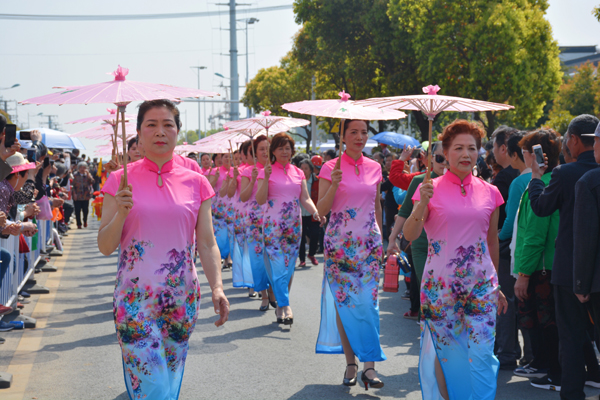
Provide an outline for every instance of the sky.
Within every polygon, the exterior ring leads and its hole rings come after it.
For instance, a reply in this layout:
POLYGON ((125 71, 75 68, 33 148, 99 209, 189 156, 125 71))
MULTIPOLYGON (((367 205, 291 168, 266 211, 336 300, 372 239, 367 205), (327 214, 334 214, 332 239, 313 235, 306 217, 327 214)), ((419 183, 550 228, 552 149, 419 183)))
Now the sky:
MULTIPOLYGON (((218 16, 172 19, 113 21, 40 21, 0 19, 2 44, 0 50, 0 97, 6 100, 23 100, 53 92, 52 86, 67 86, 84 85, 111 80, 109 73, 120 65, 130 69, 127 79, 196 88, 198 84, 198 73, 190 66, 207 66, 200 74, 201 89, 223 93, 230 81, 216 76, 215 72, 229 77, 229 15, 218 16), (21 86, 11 89, 4 89, 17 83, 21 86)), ((75 0, 1 0, 0 14, 73 15, 164 14, 224 10, 228 8, 203 0, 180 0, 168 2, 161 0, 89 0, 85 1, 75 0)), ((239 14, 237 19, 255 17, 260 21, 248 28, 248 52, 249 80, 261 69, 275 65, 291 49, 293 38, 299 27, 294 20, 293 9, 239 14)), ((551 0, 547 15, 559 45, 600 45, 600 24, 590 13, 600 0, 551 0)), ((32 127, 47 126, 48 118, 36 114, 53 115, 63 131, 73 133, 94 126, 87 124, 65 124, 70 121, 96 115, 104 115, 109 104, 54 106, 18 105, 19 125, 32 127)), ((239 57, 238 64, 241 85, 246 80, 246 49, 245 24, 239 22, 237 36, 239 57)), ((198 103, 181 103, 183 129, 198 129, 198 103)), ((237 7, 240 10, 293 4, 293 0, 247 0, 248 7, 237 7)), ((210 128, 205 114, 217 114, 224 107, 219 104, 207 104, 200 109, 202 129, 210 128)), ((98 141, 83 140, 86 147, 93 148, 98 141)), ((132 103, 127 111, 134 114, 136 103, 132 103)), ((246 116, 245 110, 241 105, 240 116, 246 116)), ((240 87, 240 98, 244 89, 240 87)))

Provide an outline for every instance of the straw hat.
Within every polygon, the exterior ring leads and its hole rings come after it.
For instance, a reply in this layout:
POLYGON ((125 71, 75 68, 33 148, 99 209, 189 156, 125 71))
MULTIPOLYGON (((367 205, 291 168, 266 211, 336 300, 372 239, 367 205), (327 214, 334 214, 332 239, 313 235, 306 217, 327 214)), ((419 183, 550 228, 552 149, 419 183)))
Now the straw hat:
POLYGON ((15 173, 36 168, 36 163, 28 163, 21 153, 15 153, 15 154, 7 158, 6 161, 12 168, 12 173, 15 173))

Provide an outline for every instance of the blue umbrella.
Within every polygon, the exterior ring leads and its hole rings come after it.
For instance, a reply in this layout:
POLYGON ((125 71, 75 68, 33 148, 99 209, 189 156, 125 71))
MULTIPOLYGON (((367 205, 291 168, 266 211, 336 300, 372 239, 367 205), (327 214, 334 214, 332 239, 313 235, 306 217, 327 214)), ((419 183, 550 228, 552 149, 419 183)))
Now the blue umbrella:
POLYGON ((375 135, 371 139, 376 141, 393 147, 401 149, 405 146, 419 146, 420 142, 416 139, 407 135, 402 134, 393 132, 389 132, 381 132, 375 135))
MULTIPOLYGON (((77 137, 71 137, 66 133, 56 130, 45 128, 36 128, 40 132, 42 136, 42 141, 48 148, 67 149, 80 149, 84 151, 85 147, 77 137)), ((30 142, 25 140, 22 141, 22 145, 25 149, 30 146, 30 142)), ((34 129, 28 129, 19 131, 18 137, 20 140, 20 132, 26 132, 34 129)))

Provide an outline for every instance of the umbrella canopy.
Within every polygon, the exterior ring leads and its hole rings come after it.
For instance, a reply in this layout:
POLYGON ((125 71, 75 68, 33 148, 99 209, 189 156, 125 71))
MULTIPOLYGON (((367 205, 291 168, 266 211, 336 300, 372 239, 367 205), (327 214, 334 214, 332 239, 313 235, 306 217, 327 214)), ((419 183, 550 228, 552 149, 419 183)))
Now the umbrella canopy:
POLYGON ((372 120, 395 120, 405 118, 406 114, 400 111, 381 109, 376 108, 359 104, 355 101, 349 100, 351 96, 343 91, 339 93, 340 99, 316 100, 307 100, 299 102, 287 103, 281 106, 285 110, 298 113, 323 117, 346 119, 355 119, 371 121, 372 120))
MULTIPOLYGON (((235 150, 243 143, 256 137, 267 133, 265 129, 232 129, 230 130, 226 130, 219 132, 197 141, 193 143, 201 152, 210 153, 226 153, 231 149, 235 150)), ((276 130, 275 133, 268 132, 272 135, 280 132, 276 130)))
POLYGON ((420 142, 416 139, 407 135, 402 134, 393 132, 381 132, 370 138, 376 141, 396 148, 402 148, 406 146, 419 146, 420 142))
MULTIPOLYGON (((86 149, 79 139, 70 137, 67 133, 47 128, 36 128, 32 129, 28 129, 19 131, 17 137, 20 138, 20 132, 30 132, 37 129, 42 135, 42 141, 48 148, 69 149, 77 149, 84 150, 86 149)), ((26 140, 22 141, 22 143, 24 148, 30 147, 31 142, 26 140)))
POLYGON ((116 71, 112 72, 115 80, 90 85, 63 87, 60 91, 43 96, 33 98, 22 101, 21 104, 56 104, 60 105, 67 104, 83 104, 100 103, 127 104, 133 101, 141 101, 161 99, 178 100, 184 98, 211 97, 219 95, 219 93, 178 87, 162 84, 147 83, 125 80, 130 70, 119 65, 116 71))
MULTIPOLYGON (((449 96, 443 96, 436 94, 441 88, 437 85, 429 85, 422 88, 425 95, 403 96, 377 98, 373 98, 360 101, 360 104, 385 109, 393 109, 416 110, 422 111, 428 117, 429 123, 429 143, 432 143, 432 122, 436 115, 443 111, 467 112, 488 111, 497 111, 513 109, 514 107, 510 105, 449 96)), ((432 158, 431 152, 429 152, 428 159, 428 167, 426 175, 426 181, 429 181, 431 168, 432 158)))
MULTIPOLYGON (((106 123, 90 128, 86 129, 70 135, 72 137, 83 137, 91 139, 110 139, 111 136, 114 136, 114 125, 106 123)), ((136 123, 130 122, 125 124, 127 138, 133 136, 137 134, 136 127, 136 123)), ((119 127, 119 133, 122 130, 122 126, 119 127)))
POLYGON ((223 125, 224 127, 232 129, 266 129, 267 131, 276 129, 280 132, 285 132, 292 128, 304 126, 310 124, 310 121, 302 119, 271 115, 271 112, 267 110, 261 113, 261 117, 250 118, 229 122, 223 125))
MULTIPOLYGON (((117 109, 106 109, 110 113, 106 115, 85 118, 73 121, 67 122, 67 124, 87 123, 92 122, 99 122, 103 121, 109 123, 113 125, 116 123, 116 117, 117 109)), ((125 120, 128 121, 132 119, 136 119, 137 116, 134 114, 125 114, 125 120)))
POLYGON ((423 88, 424 95, 402 96, 374 98, 358 101, 361 105, 385 109, 408 110, 418 110, 423 112, 429 119, 433 119, 436 115, 443 111, 466 112, 491 111, 499 111, 513 109, 514 107, 510 105, 456 97, 437 95, 440 87, 436 85, 430 85, 423 88))

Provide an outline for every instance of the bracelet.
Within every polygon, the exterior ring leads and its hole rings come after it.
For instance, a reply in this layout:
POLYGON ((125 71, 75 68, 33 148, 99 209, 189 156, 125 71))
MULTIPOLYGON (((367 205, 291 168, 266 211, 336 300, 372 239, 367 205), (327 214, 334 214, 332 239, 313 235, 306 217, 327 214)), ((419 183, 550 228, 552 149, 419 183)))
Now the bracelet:
POLYGON ((518 272, 518 276, 529 278, 531 276, 526 274, 525 274, 521 272, 518 272))
POLYGON ((412 217, 417 221, 419 222, 424 221, 424 217, 420 219, 419 219, 415 216, 413 215, 412 217))
POLYGON ((313 219, 317 220, 321 219, 318 217, 320 217, 318 211, 317 211, 313 214, 312 218, 313 216, 313 219))

